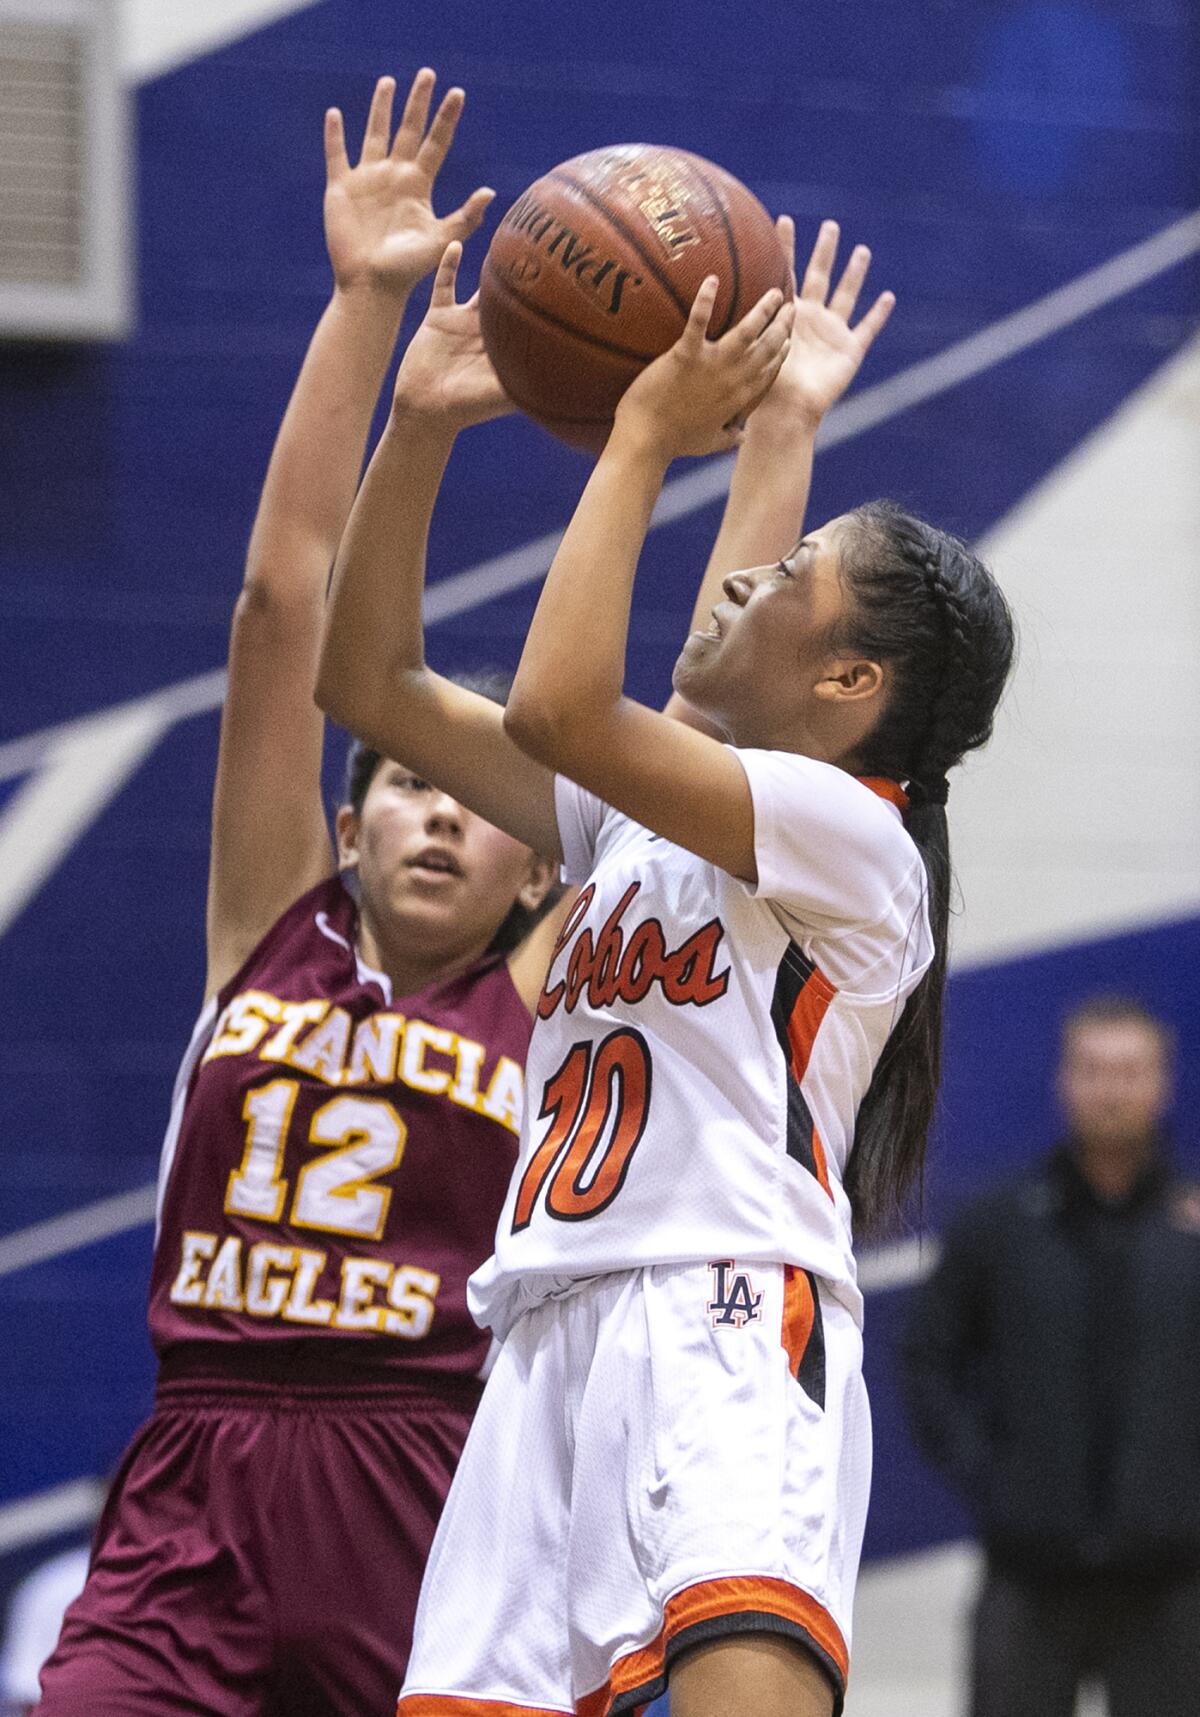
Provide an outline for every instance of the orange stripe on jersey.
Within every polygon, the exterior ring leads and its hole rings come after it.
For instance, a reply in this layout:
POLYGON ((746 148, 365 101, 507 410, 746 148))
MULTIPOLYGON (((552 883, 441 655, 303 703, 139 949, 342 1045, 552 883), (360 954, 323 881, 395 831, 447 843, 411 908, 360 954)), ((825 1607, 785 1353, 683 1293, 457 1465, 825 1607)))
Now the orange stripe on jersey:
POLYGON ((819 1132, 814 1123, 812 1131, 812 1148, 816 1178, 827 1195, 832 1199, 833 1194, 829 1178, 827 1160, 823 1144, 819 1132))
MULTIPOLYGON (((617 1660, 605 1684, 575 1702, 577 1717, 606 1717, 618 1702, 622 1711, 629 1711, 628 1696, 653 1687, 663 1676, 672 1641, 690 1630, 726 1618, 746 1617, 747 1631, 752 1631, 754 1616, 773 1616, 789 1622, 811 1642, 844 1683, 848 1672, 848 1654, 842 1634, 828 1612, 812 1597, 786 1581, 762 1576, 736 1576, 699 1583, 675 1595, 665 1606, 663 1627, 654 1642, 617 1660)), ((413 1713, 410 1717, 425 1717, 425 1713, 413 1713)))
POLYGON ((777 1041, 791 1076, 787 1086, 787 1152, 814 1176, 828 1197, 833 1198, 823 1142, 819 1139, 803 1088, 815 1042, 826 1014, 837 995, 836 988, 795 943, 791 941, 780 964, 771 1005, 771 1018, 777 1041))
POLYGON ((860 783, 885 800, 893 804, 903 813, 909 806, 909 796, 897 781, 882 777, 857 777, 860 783))
MULTIPOLYGON (((792 1073, 798 1086, 803 1081, 816 1037, 827 1011, 838 991, 818 968, 814 968, 798 994, 788 1020, 787 1032, 792 1073)), ((812 1167, 816 1178, 828 1197, 833 1197, 824 1147, 814 1122, 811 1132, 812 1167)))
POLYGON ((568 1708, 547 1708, 513 1704, 479 1698, 436 1694, 414 1694, 399 1698, 396 1709, 397 1717, 573 1717, 568 1708))
POLYGON ((815 1314, 815 1303, 811 1284, 805 1271, 797 1266, 785 1266, 782 1328, 781 1337, 783 1346, 788 1356, 790 1370, 794 1376, 798 1374, 812 1333, 815 1314))
POLYGON ((789 1017, 787 1027, 792 1073, 799 1085, 803 1082, 814 1042, 829 1006, 836 995, 836 989, 819 969, 814 968, 797 996, 789 1017))

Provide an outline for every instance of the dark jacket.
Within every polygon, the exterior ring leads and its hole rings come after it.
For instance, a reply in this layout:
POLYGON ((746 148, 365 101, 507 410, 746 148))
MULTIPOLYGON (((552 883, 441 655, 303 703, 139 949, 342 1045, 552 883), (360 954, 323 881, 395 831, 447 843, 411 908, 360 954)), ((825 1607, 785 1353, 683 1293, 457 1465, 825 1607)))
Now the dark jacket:
POLYGON ((1174 1572, 1200 1567, 1200 1195, 1158 1159, 1122 1206, 1106 1205, 1092 1194, 1065 1146, 1034 1174, 968 1208, 948 1236, 937 1269, 918 1292, 904 1343, 905 1386, 917 1438, 925 1453, 969 1502, 992 1560, 1017 1572, 1174 1572))

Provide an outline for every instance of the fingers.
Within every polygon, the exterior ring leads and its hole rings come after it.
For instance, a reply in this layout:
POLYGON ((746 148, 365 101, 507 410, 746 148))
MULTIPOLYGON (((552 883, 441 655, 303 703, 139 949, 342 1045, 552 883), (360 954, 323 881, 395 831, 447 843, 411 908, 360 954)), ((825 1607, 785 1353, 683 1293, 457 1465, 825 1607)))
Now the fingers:
POLYGON ((324 148, 326 167, 327 183, 331 182, 349 171, 349 162, 346 150, 343 116, 338 108, 329 108, 324 115, 324 148))
POLYGON ((455 212, 445 218, 443 226, 452 236, 465 241, 478 229, 496 193, 489 187, 480 187, 455 212))
POLYGON ((840 228, 836 221, 826 220, 821 223, 818 234, 808 261, 800 291, 800 297, 806 300, 824 304, 829 290, 830 280, 840 235, 840 228))
POLYGON ((706 339, 719 287, 718 276, 709 275, 702 282, 694 300, 681 341, 694 348, 706 339))
POLYGON ((788 265, 790 290, 792 295, 796 295, 797 285, 795 267, 795 224, 792 216, 782 215, 776 219, 776 231, 788 265))
MULTIPOLYGON (((825 306, 834 314, 848 324, 853 315, 872 260, 870 249, 861 244, 855 246, 832 296, 828 297, 840 233, 838 222, 828 220, 822 222, 805 273, 799 296, 804 300, 825 306)), ((858 324, 855 331, 863 338, 865 350, 883 327, 895 303, 894 294, 884 292, 858 324)))
POLYGON ((378 78, 369 108, 360 161, 379 161, 386 157, 390 141, 393 104, 395 89, 395 79, 389 76, 378 78))
POLYGON ((444 250, 435 275, 430 302, 430 308, 445 308, 454 306, 456 280, 463 249, 461 242, 454 240, 444 250))
POLYGON ((777 288, 769 289, 743 318, 724 337, 724 341, 745 351, 760 338, 778 315, 785 301, 782 292, 777 288))
POLYGON ((749 399, 754 399, 773 382, 788 354, 794 312, 792 302, 788 300, 775 315, 752 349, 748 371, 749 399))
POLYGON ((737 367, 732 377, 737 407, 735 418, 744 416, 769 389, 787 356, 794 314, 794 300, 784 301, 778 289, 774 289, 763 297, 729 335, 717 344, 717 349, 737 367))
POLYGON ((884 291, 876 300, 854 329, 865 353, 886 323, 895 305, 895 294, 890 291, 884 291))
POLYGON ((465 100, 464 91, 459 87, 454 87, 447 92, 440 104, 428 132, 421 143, 417 155, 418 164, 433 177, 439 170, 451 145, 465 100))
POLYGON ((416 74, 410 87, 399 127, 391 151, 393 159, 414 159, 424 136, 436 75, 432 68, 422 67, 416 74))
POLYGON ((854 247, 841 278, 829 302, 829 309, 847 323, 854 310, 871 261, 871 253, 868 247, 860 244, 854 247))
POLYGON ((751 349, 748 360, 747 376, 750 387, 749 399, 755 398, 760 389, 764 391, 770 386, 787 356, 794 313, 791 300, 778 310, 751 349))

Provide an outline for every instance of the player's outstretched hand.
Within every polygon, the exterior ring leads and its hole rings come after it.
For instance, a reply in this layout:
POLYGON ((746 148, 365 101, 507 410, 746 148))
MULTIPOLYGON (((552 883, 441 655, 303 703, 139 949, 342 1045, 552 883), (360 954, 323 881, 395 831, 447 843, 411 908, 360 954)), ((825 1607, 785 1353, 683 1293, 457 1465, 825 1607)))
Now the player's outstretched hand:
POLYGON ((433 211, 431 193, 452 142, 465 99, 462 88, 449 89, 429 122, 429 109, 436 79, 433 70, 422 67, 413 80, 398 129, 392 134, 395 79, 385 76, 377 82, 369 112, 359 162, 350 165, 341 110, 332 107, 325 115, 326 184, 324 206, 326 243, 338 289, 346 290, 366 285, 405 297, 438 263, 450 241, 467 239, 478 227, 495 193, 486 187, 478 189, 457 209, 440 219, 433 211))
POLYGON ((453 431, 509 413, 515 409, 503 390, 486 351, 481 334, 477 291, 466 303, 456 303, 455 286, 463 245, 456 240, 446 248, 436 271, 428 312, 405 352, 396 378, 394 410, 435 420, 453 431))
MULTIPOLYGON (((784 363, 760 411, 759 427, 778 417, 791 428, 799 424, 814 427, 849 386, 877 335, 887 322, 896 301, 893 292, 882 292, 853 327, 851 323, 871 262, 871 251, 864 245, 855 245, 832 293, 831 286, 840 235, 838 223, 829 219, 822 223, 796 296, 790 342, 784 363)), ((776 229, 788 257, 795 283, 795 229, 791 217, 781 216, 776 229)))
POLYGON ((682 336, 668 351, 649 365, 628 388, 617 409, 614 428, 622 434, 647 438, 669 459, 681 455, 698 455, 729 449, 738 443, 746 417, 770 389, 788 353, 793 307, 780 290, 770 289, 746 315, 719 340, 707 338, 719 285, 717 276, 708 276, 700 286, 682 336))

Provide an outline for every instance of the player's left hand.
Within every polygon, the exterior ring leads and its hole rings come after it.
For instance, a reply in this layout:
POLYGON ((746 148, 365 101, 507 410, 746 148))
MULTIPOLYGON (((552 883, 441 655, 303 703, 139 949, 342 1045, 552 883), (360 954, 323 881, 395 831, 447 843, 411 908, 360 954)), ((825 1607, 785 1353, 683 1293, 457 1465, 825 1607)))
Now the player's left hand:
POLYGON ((510 413, 515 409, 504 392, 484 346, 480 324, 478 290, 463 304, 456 301, 456 279, 463 248, 457 241, 449 244, 437 268, 427 313, 405 351, 396 378, 393 409, 399 413, 418 416, 454 431, 510 413))
MULTIPOLYGON (((778 375, 758 414, 756 428, 779 418, 792 430, 800 423, 815 426, 849 386, 895 305, 894 293, 882 292, 858 322, 850 325, 871 263, 871 251, 864 245, 855 245, 832 294, 831 285, 840 234, 838 223, 829 219, 822 223, 796 296, 789 349, 778 375)), ((795 229, 791 217, 779 217, 776 230, 788 258, 795 284, 795 229)))
POLYGON ((707 337, 719 286, 717 276, 707 276, 698 292, 682 336, 669 350, 646 367, 625 392, 615 414, 614 432, 647 439, 669 460, 680 455, 700 455, 728 449, 738 444, 746 416, 769 390, 787 356, 794 306, 778 289, 769 290, 736 325, 716 341, 707 337))
POLYGON ((326 186, 324 208, 326 243, 338 289, 372 286, 403 298, 436 266, 450 241, 466 239, 478 228, 495 193, 487 188, 477 189, 458 209, 440 218, 434 214, 431 198, 436 180, 452 142, 465 99, 462 88, 450 88, 429 123, 429 109, 436 78, 432 69, 422 67, 413 80, 398 130, 391 136, 395 80, 388 76, 378 80, 369 111, 360 159, 352 167, 347 154, 341 110, 332 107, 325 115, 326 186))

